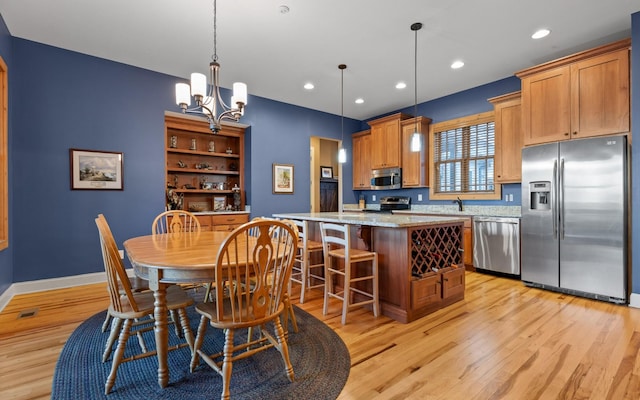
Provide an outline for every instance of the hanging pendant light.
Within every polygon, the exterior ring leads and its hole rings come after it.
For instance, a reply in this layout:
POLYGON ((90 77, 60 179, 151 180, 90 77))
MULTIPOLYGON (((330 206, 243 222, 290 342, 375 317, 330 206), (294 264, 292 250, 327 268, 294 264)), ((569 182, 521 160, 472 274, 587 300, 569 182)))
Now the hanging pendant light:
POLYGON ((342 164, 347 161, 347 156, 346 151, 343 145, 344 137, 344 70, 348 67, 344 64, 340 64, 338 67, 341 71, 341 131, 342 133, 341 146, 338 153, 338 162, 342 164))
POLYGON ((233 93, 231 99, 231 106, 227 106, 221 97, 220 92, 219 72, 220 66, 218 62, 217 49, 217 13, 216 0, 213 0, 213 49, 212 60, 209 65, 210 79, 210 86, 207 85, 207 78, 204 74, 198 73, 192 73, 190 85, 185 83, 180 83, 176 84, 176 102, 181 109, 183 113, 188 113, 197 114, 204 117, 208 120, 211 131, 215 134, 221 129, 221 122, 224 120, 229 120, 237 122, 244 113, 244 109, 247 103, 247 87, 245 83, 237 82, 233 84, 233 93), (191 96, 193 96, 196 103, 196 107, 190 109, 191 101, 191 96), (218 116, 218 107, 220 107, 220 113, 218 116))
POLYGON ((417 152, 421 151, 422 145, 422 134, 419 129, 418 121, 417 108, 417 36, 418 30, 422 29, 422 23, 413 23, 410 28, 415 33, 414 50, 414 108, 415 126, 415 130, 411 137, 410 146, 410 150, 413 152, 417 152))

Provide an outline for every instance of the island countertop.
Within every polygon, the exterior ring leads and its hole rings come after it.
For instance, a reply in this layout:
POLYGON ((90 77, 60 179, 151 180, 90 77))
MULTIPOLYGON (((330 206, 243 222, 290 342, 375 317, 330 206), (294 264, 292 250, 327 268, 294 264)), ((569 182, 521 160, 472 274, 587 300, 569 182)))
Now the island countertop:
POLYGON ((293 219, 344 224, 369 226, 376 227, 399 228, 445 224, 459 222, 463 223, 465 218, 446 216, 432 216, 405 214, 378 213, 354 212, 344 211, 346 212, 328 212, 306 213, 281 213, 273 214, 275 218, 293 219))

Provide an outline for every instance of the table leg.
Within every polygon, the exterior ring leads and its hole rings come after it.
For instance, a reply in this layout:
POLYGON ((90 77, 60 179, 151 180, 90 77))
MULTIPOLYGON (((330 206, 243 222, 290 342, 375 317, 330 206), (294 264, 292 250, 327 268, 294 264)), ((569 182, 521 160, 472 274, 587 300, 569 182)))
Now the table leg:
POLYGON ((160 283, 162 271, 158 269, 150 269, 149 274, 149 287, 154 291, 154 312, 155 324, 154 328, 158 363, 158 383, 162 389, 167 386, 169 379, 169 374, 167 361, 168 353, 168 332, 167 328, 168 322, 168 311, 166 301, 166 291, 167 285, 160 283))

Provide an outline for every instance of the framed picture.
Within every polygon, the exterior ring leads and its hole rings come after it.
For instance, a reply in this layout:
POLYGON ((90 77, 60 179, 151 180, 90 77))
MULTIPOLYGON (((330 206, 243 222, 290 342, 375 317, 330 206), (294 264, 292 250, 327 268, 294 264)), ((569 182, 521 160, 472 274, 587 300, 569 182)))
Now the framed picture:
POLYGON ((70 163, 71 189, 76 190, 90 189, 105 190, 123 190, 123 154, 120 152, 98 151, 90 150, 70 149, 70 163))
POLYGON ((281 164, 273 163, 273 194, 292 194, 294 191, 294 168, 292 164, 281 164))
POLYGON ((321 178, 333 178, 333 170, 331 166, 321 166, 321 178))
POLYGON ((224 211, 226 208, 226 197, 223 196, 219 197, 217 196, 213 198, 213 211, 224 211))

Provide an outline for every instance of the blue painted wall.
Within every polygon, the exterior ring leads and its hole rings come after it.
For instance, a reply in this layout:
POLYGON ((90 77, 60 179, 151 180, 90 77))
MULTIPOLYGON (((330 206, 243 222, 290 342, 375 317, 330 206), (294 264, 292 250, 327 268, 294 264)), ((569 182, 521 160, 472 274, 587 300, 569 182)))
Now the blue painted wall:
MULTIPOLYGON (((126 238, 148 233, 153 217, 163 209, 164 183, 164 161, 163 116, 165 110, 175 111, 173 88, 177 78, 12 37, 2 22, 0 26, 0 53, 10 68, 9 154, 10 158, 10 249, 0 252, 0 295, 10 283, 102 271, 102 267, 94 218, 100 212, 107 216, 119 244, 126 238), (124 152, 124 191, 71 191, 69 183, 69 148, 110 150, 124 152)), ((242 122, 251 126, 246 137, 246 193, 253 215, 268 215, 279 212, 307 211, 309 206, 309 137, 314 136, 341 139, 340 117, 250 95, 247 110, 242 122), (294 195, 272 195, 271 190, 272 162, 295 164, 294 195)), ((418 114, 430 116, 435 122, 492 109, 486 99, 519 89, 519 79, 512 77, 419 105, 418 114)), ((359 192, 352 191, 351 158, 343 168, 343 189, 345 203, 355 203, 359 192)), ((633 61, 634 101, 633 117, 640 118, 639 99, 640 64, 637 53, 633 61)), ((351 132, 369 128, 366 122, 345 119, 345 148, 351 153, 351 132)), ((514 194, 514 203, 498 201, 481 203, 515 205, 520 203, 520 185, 505 185, 502 192, 514 194)), ((640 43, 640 18, 636 12, 633 17, 633 40, 640 43)), ((392 192, 415 197, 421 192, 428 199, 428 190, 413 189, 392 192)), ((634 292, 640 292, 640 271, 634 282, 634 292)), ((634 183, 634 205, 639 202, 638 189, 634 183)), ((412 106, 402 111, 413 114, 412 106)))
MULTIPOLYGON (((9 247, 0 252, 0 294, 6 291, 13 282, 13 237, 12 230, 9 228, 9 247)), ((0 55, 7 65, 9 80, 11 80, 13 72, 11 37, 7 27, 0 15, 0 55)), ((9 174, 9 201, 8 205, 9 209, 9 226, 12 226, 14 219, 12 218, 13 204, 12 196, 13 192, 12 184, 13 180, 11 174, 9 174)), ((11 132, 12 126, 12 121, 11 114, 13 93, 15 92, 10 81, 9 86, 9 113, 8 118, 9 132, 11 132)), ((9 150, 8 157, 8 168, 11 173, 12 167, 13 154, 9 150)), ((8 140, 9 148, 11 147, 12 139, 10 134, 8 140)))

